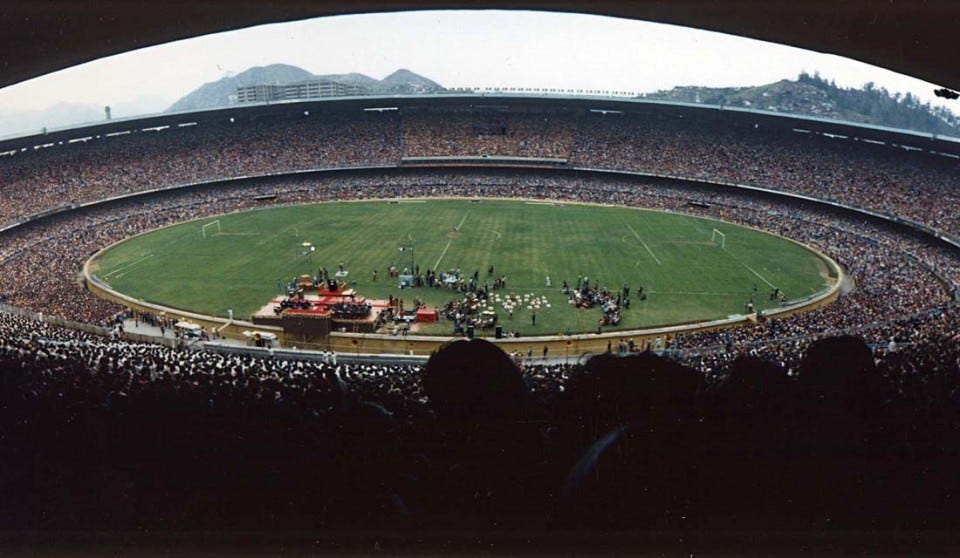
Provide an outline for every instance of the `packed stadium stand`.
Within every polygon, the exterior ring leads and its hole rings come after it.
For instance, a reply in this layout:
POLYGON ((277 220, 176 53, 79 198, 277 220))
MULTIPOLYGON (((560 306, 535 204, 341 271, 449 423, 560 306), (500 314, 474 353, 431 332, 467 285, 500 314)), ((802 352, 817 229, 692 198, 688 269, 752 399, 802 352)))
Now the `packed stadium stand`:
POLYGON ((387 110, 364 111, 354 100, 163 116, 11 140, 0 145, 0 279, 0 350, 4 478, 0 529, 364 529, 702 531, 729 529, 948 529, 956 527, 960 446, 960 314, 955 303, 960 279, 959 144, 944 138, 748 112, 622 102, 597 113, 582 101, 483 98, 410 101, 387 110), (815 247, 842 265, 853 286, 828 307, 735 329, 684 334, 662 351, 627 354, 622 346, 577 366, 512 359, 485 341, 461 341, 439 352, 426 364, 337 363, 335 354, 310 361, 189 350, 123 341, 113 328, 126 310, 89 294, 79 276, 83 263, 95 251, 123 238, 183 220, 272 205, 336 199, 455 196, 571 200, 687 212, 770 230, 815 247), (423 168, 423 160, 487 156, 485 166, 423 168), (559 168, 524 168, 523 158, 562 160, 559 168))

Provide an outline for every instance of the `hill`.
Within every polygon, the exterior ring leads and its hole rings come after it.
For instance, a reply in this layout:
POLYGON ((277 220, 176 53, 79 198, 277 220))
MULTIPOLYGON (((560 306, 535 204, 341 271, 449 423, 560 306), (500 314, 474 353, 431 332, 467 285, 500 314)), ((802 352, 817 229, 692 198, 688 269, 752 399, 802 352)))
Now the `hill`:
POLYGON ((850 121, 960 137, 960 119, 949 110, 924 103, 911 94, 891 94, 884 88, 878 88, 871 82, 858 89, 842 88, 816 74, 812 75, 802 73, 797 80, 782 80, 770 84, 752 87, 715 88, 694 86, 683 86, 644 95, 648 99, 690 102, 748 108, 850 121))
POLYGON ((431 93, 445 90, 441 85, 431 80, 406 69, 400 69, 378 82, 383 92, 394 93, 431 93))
POLYGON ((399 70, 380 80, 358 73, 316 75, 296 66, 281 64, 274 64, 268 66, 251 68, 235 76, 225 77, 215 82, 208 83, 189 93, 170 106, 167 111, 199 110, 229 105, 237 92, 237 87, 254 85, 271 84, 285 85, 310 80, 326 80, 365 87, 376 93, 405 94, 431 93, 445 90, 440 84, 406 69, 399 70))
POLYGON ((207 83, 183 97, 170 106, 167 111, 174 111, 197 110, 224 106, 230 103, 230 97, 236 95, 237 87, 261 84, 290 83, 312 79, 313 74, 295 66, 280 64, 275 64, 267 66, 251 68, 235 76, 227 76, 215 82, 207 83))
MULTIPOLYGON (((62 127, 104 122, 105 118, 104 106, 85 103, 59 103, 41 110, 26 111, 0 108, 0 136, 38 133, 45 129, 52 129, 62 127)), ((154 96, 141 96, 132 100, 114 103, 110 103, 112 117, 121 118, 161 112, 169 104, 169 100, 154 96)))

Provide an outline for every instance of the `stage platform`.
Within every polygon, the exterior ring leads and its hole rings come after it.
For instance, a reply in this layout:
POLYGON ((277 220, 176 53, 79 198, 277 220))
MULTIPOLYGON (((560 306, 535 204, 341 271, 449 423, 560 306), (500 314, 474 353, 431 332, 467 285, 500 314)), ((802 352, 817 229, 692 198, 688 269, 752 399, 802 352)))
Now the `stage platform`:
MULTIPOLYGON (((307 293, 301 298, 309 304, 309 308, 285 308, 281 314, 276 311, 288 297, 281 295, 275 297, 252 316, 252 321, 257 324, 268 325, 281 325, 281 315, 294 316, 327 316, 332 314, 331 307, 339 303, 367 304, 371 305, 371 312, 369 316, 361 320, 342 320, 352 322, 374 323, 381 312, 390 306, 390 301, 383 299, 367 299, 358 295, 352 290, 337 291, 321 290, 316 293, 307 293)), ((434 309, 421 308, 416 312, 415 323, 431 323, 439 320, 438 312, 434 309)))

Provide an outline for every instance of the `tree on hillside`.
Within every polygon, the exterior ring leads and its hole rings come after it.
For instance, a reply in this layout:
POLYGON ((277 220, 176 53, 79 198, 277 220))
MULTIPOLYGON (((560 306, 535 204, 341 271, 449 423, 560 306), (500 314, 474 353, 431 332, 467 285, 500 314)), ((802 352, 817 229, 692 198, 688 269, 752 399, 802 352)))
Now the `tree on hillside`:
POLYGON ((827 81, 816 72, 812 75, 804 71, 799 74, 796 82, 811 85, 825 92, 841 112, 849 112, 865 116, 867 122, 886 126, 953 135, 960 135, 960 119, 950 110, 944 107, 935 107, 923 102, 916 96, 909 92, 902 94, 898 92, 891 94, 885 87, 879 87, 871 80, 858 89, 837 87, 833 80, 827 81))

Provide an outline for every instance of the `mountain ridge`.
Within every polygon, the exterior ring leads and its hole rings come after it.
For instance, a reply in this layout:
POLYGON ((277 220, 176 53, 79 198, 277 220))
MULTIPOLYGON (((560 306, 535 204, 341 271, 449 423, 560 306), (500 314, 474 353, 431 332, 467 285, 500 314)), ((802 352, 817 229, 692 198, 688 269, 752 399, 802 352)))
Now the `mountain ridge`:
MULTIPOLYGON (((785 79, 758 86, 729 87, 682 86, 641 95, 640 99, 687 102, 765 110, 787 114, 825 118, 960 137, 960 118, 946 108, 923 103, 913 94, 892 93, 869 82, 860 88, 842 88, 816 74, 801 73, 796 80, 785 79)), ((111 103, 112 117, 119 118, 175 111, 199 110, 229 105, 238 85, 286 83, 317 79, 331 80, 350 85, 358 85, 382 94, 419 94, 446 91, 440 84, 405 68, 399 69, 380 80, 355 72, 340 74, 315 75, 301 68, 285 64, 272 64, 248 69, 238 74, 204 84, 173 103, 155 96, 142 96, 131 101, 111 103)), ((39 132, 46 128, 56 128, 104 121, 104 107, 99 105, 61 102, 41 110, 20 111, 0 108, 0 136, 39 132)))
POLYGON ((226 76, 214 82, 206 83, 182 97, 171 105, 165 112, 197 110, 227 106, 236 94, 237 87, 256 85, 283 85, 312 80, 325 80, 360 86, 393 94, 412 94, 436 92, 445 90, 439 83, 417 74, 407 69, 400 69, 379 80, 361 73, 354 72, 343 74, 314 74, 296 66, 285 64, 270 64, 272 65, 252 67, 234 76, 226 76))
MULTIPOLYGON (((44 129, 48 129, 104 122, 105 118, 105 106, 88 103, 60 102, 37 110, 17 110, 0 108, 0 137, 20 135, 30 133, 41 133, 44 129)), ((148 95, 125 101, 110 104, 112 118, 123 118, 162 112, 170 104, 168 99, 148 95)))
POLYGON ((728 87, 681 86, 642 95, 642 99, 686 102, 748 108, 796 115, 817 117, 960 137, 960 119, 948 109, 922 102, 912 94, 891 93, 869 82, 860 88, 842 88, 816 74, 801 73, 796 80, 783 79, 773 83, 756 86, 728 87))

